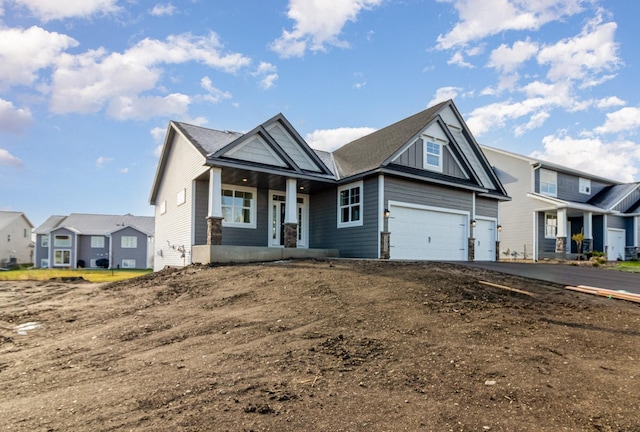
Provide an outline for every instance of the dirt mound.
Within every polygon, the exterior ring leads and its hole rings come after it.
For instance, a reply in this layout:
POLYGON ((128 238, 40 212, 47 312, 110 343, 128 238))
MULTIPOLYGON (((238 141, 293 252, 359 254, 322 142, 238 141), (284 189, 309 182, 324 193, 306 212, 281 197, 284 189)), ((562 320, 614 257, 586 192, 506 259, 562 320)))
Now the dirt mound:
POLYGON ((7 429, 17 431, 51 430, 248 431, 532 431, 547 430, 640 431, 640 309, 639 305, 567 291, 560 287, 491 272, 445 264, 334 260, 172 269, 115 284, 0 282, 0 418, 7 429), (482 284, 480 280, 529 292, 533 296, 482 284), (15 331, 23 323, 35 324, 22 333, 15 331))

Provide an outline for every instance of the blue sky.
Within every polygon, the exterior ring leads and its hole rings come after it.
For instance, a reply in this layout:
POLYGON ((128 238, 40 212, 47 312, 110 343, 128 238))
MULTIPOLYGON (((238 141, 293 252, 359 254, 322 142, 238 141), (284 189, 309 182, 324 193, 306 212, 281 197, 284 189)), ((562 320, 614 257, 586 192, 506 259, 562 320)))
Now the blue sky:
POLYGON ((51 214, 89 213, 153 215, 148 197, 166 127, 171 119, 223 130, 248 131, 281 111, 313 148, 330 149, 418 112, 441 100, 453 98, 479 143, 564 164, 593 173, 626 181, 640 181, 640 53, 637 40, 640 3, 623 0, 311 0, 234 1, 192 0, 165 2, 126 0, 0 0, 0 210, 23 211, 37 227, 51 214))

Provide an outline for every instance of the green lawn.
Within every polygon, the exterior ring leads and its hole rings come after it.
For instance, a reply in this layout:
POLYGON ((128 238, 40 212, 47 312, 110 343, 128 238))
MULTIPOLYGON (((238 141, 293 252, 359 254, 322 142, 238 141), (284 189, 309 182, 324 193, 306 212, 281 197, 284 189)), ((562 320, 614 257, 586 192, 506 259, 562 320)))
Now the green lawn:
POLYGON ((613 269, 621 271, 629 272, 640 273, 640 261, 625 261, 623 262, 619 262, 613 269))
POLYGON ((92 282, 111 282, 128 279, 146 274, 151 273, 151 270, 132 270, 116 269, 112 270, 100 269, 80 269, 76 270, 66 269, 20 269, 18 270, 0 271, 0 281, 6 281, 33 280, 44 281, 56 278, 66 278, 81 277, 86 280, 92 282))

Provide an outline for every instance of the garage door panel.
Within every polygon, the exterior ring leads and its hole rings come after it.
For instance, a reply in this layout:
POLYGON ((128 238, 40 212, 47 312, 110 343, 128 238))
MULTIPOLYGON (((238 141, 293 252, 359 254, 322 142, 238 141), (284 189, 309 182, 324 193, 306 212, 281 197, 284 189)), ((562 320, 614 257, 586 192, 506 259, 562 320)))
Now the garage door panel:
POLYGON ((466 238, 467 234, 466 215, 400 206, 394 206, 390 209, 392 217, 389 221, 389 230, 391 234, 391 247, 390 254, 392 259, 448 260, 466 260, 466 238))

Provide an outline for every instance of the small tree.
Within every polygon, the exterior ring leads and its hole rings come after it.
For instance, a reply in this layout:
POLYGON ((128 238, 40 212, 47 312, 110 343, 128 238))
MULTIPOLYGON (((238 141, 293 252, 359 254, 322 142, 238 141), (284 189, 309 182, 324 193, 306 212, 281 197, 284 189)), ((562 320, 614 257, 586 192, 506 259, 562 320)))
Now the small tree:
POLYGON ((582 253, 581 246, 584 239, 584 234, 582 232, 572 235, 571 239, 576 242, 578 254, 578 259, 581 260, 582 258, 582 253))

